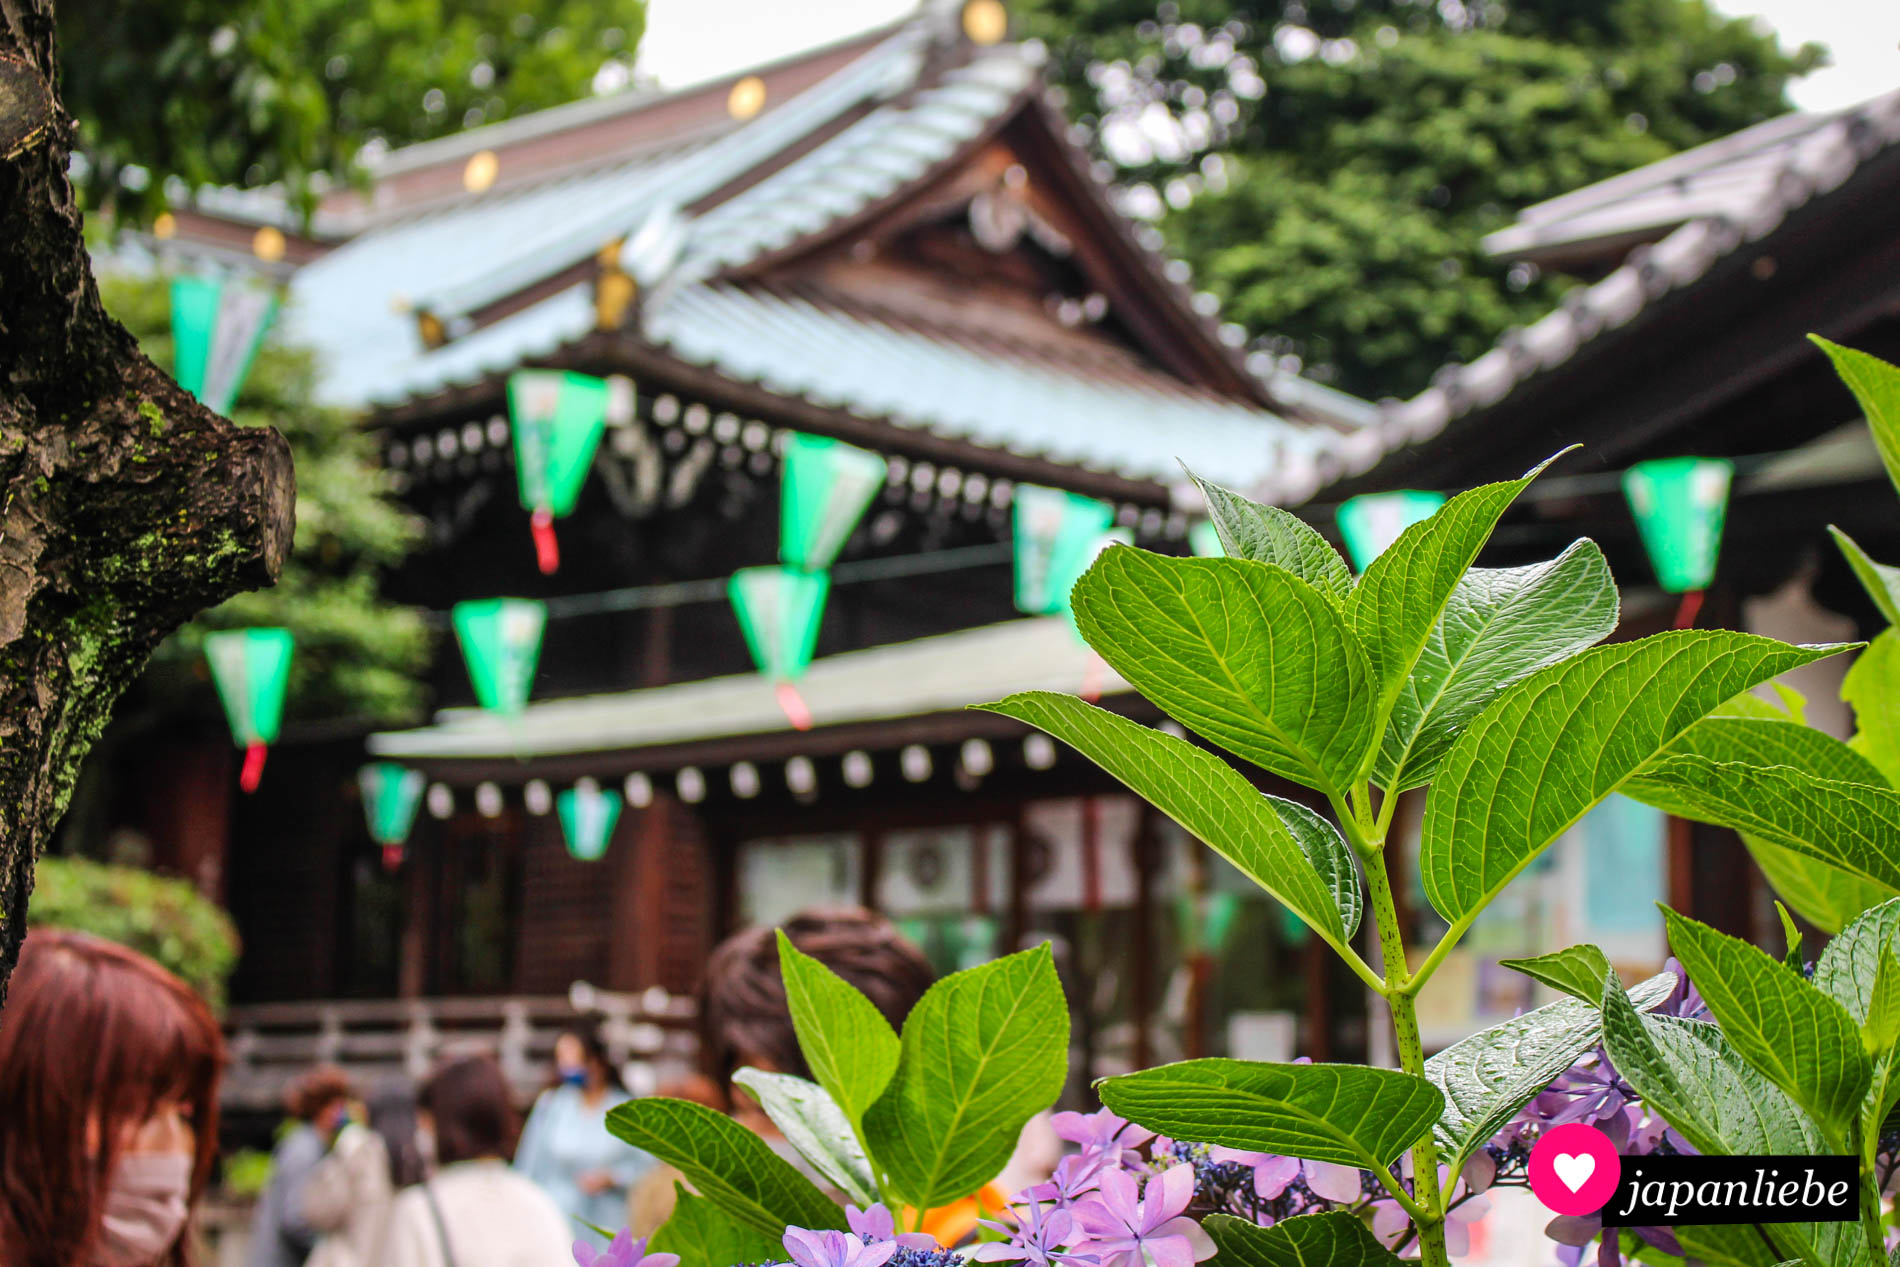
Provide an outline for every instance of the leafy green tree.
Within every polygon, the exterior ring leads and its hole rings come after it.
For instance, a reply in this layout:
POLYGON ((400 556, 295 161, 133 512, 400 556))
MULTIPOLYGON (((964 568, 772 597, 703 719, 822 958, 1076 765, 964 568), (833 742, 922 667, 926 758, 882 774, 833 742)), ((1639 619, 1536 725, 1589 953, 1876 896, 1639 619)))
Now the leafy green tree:
POLYGON ((1748 22, 1719 17, 1701 0, 1567 0, 1429 5, 1391 0, 1025 0, 1017 9, 1026 30, 1047 40, 1075 117, 1120 166, 1136 200, 1160 208, 1171 244, 1268 352, 1300 357, 1308 371, 1364 396, 1411 395, 1446 361, 1481 355, 1505 328, 1548 312, 1563 283, 1485 256, 1479 242, 1522 208, 1785 111, 1787 82, 1820 62, 1818 47, 1788 54, 1748 22))
POLYGON ((230 916, 184 880, 162 877, 137 867, 108 865, 77 858, 47 858, 40 861, 30 919, 30 927, 62 928, 91 933, 148 955, 197 990, 216 1009, 223 1009, 226 983, 236 964, 240 940, 230 916))
POLYGON ((64 96, 80 123, 87 201, 137 217, 162 209, 166 182, 248 186, 283 181, 297 207, 308 211, 325 177, 346 177, 365 143, 403 145, 583 97, 596 85, 625 85, 644 24, 644 0, 470 0, 450 5, 437 0, 239 0, 69 0, 59 6, 64 96))
MULTIPOLYGON (((157 651, 144 702, 160 709, 175 706, 179 687, 208 691, 198 680, 204 631, 249 626, 285 626, 298 637, 286 714, 289 719, 340 718, 389 723, 413 719, 425 704, 420 676, 427 666, 432 641, 420 610, 386 602, 379 593, 379 578, 420 544, 424 525, 396 501, 371 437, 348 413, 315 404, 315 361, 309 352, 275 337, 267 339, 232 413, 240 425, 273 425, 289 439, 297 471, 296 528, 292 552, 275 587, 238 595, 201 615, 157 651)), ((163 279, 118 276, 101 282, 106 307, 137 338, 146 354, 163 366, 172 363, 168 286, 163 279)))

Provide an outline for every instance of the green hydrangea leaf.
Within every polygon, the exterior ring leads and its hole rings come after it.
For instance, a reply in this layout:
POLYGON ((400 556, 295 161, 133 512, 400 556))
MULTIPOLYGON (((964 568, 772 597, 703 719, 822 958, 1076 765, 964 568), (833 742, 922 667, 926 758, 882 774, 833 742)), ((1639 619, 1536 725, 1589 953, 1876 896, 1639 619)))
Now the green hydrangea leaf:
POLYGON ((777 1238, 788 1225, 816 1229, 845 1229, 844 1211, 752 1131, 712 1108, 681 1100, 653 1097, 630 1100, 607 1112, 607 1130, 617 1138, 679 1169, 697 1192, 727 1215, 764 1235, 777 1238))
POLYGON ((1752 635, 1723 631, 1679 631, 1588 650, 1521 680, 1468 725, 1440 766, 1424 816, 1420 860, 1422 883, 1435 908, 1455 925, 1467 922, 1562 833, 1720 702, 1790 669, 1835 653, 1839 647, 1796 647, 1752 635))
POLYGON ((777 935, 779 961, 789 1009, 801 1052, 817 1080, 856 1130, 864 1113, 888 1085, 899 1059, 899 1039, 889 1022, 864 995, 821 962, 799 951, 781 929, 777 935))
MULTIPOLYGON (((1601 1042, 1600 990, 1588 1000, 1563 999, 1469 1036, 1432 1057, 1425 1065, 1425 1077, 1443 1093, 1446 1108, 1433 1129, 1442 1161, 1455 1172, 1557 1076, 1601 1042)), ((1673 973, 1661 973, 1629 990, 1630 1003, 1639 1011, 1648 1011, 1667 999, 1678 983, 1673 973)), ((1595 951, 1595 946, 1571 949, 1595 951)))
POLYGON ((1441 1092, 1425 1079, 1395 1070, 1340 1064, 1281 1064, 1216 1058, 1178 1062, 1103 1080, 1097 1087, 1103 1103, 1116 1113, 1164 1136, 1370 1169, 1385 1167, 1434 1126, 1445 1106, 1441 1092))
POLYGON ((1210 1215, 1202 1224, 1218 1250, 1218 1260, 1227 1267, 1399 1267, 1402 1261, 1377 1239, 1361 1216, 1344 1210, 1326 1213, 1294 1216, 1266 1228, 1227 1214, 1210 1215))
POLYGON ((885 1177, 884 1190, 906 1204, 927 1210, 972 1194, 998 1174, 1012 1155, 1025 1122, 1055 1101, 1067 1078, 1069 1015, 1047 944, 941 978, 915 1006, 903 1025, 899 1063, 888 1087, 865 1115, 865 1143, 885 1177))
POLYGON ((1210 519, 1228 556, 1276 565, 1308 582, 1317 590, 1342 605, 1353 588, 1352 572, 1343 557, 1317 530, 1295 515, 1280 508, 1262 505, 1190 473, 1189 477, 1201 489, 1210 519))
POLYGON ((783 1257, 782 1237, 772 1237, 752 1226, 729 1217, 712 1202, 675 1183, 675 1207, 667 1222, 655 1231, 647 1246, 650 1253, 673 1253, 679 1255, 682 1267, 736 1267, 740 1264, 772 1262, 783 1257))
POLYGON ((1579 540, 1551 562, 1510 569, 1471 569, 1460 579, 1395 700, 1372 771, 1374 781, 1392 793, 1428 783, 1461 730, 1503 690, 1533 672, 1595 644, 1615 630, 1619 609, 1619 593, 1599 547, 1579 540))
POLYGON ((1361 776, 1373 741, 1374 682, 1365 655, 1332 600, 1286 569, 1245 559, 1193 559, 1164 556, 1117 544, 1106 549, 1071 594, 1078 627, 1089 644, 1127 681, 1176 719, 1234 754, 1306 786, 1341 794, 1361 776))
POLYGON ((732 1081, 752 1095, 786 1139, 820 1173, 860 1207, 867 1207, 878 1199, 869 1162, 852 1125, 838 1104, 821 1086, 796 1076, 746 1067, 737 1072, 732 1081))
POLYGON ((1552 457, 1519 479, 1480 486, 1455 496, 1430 517, 1409 527, 1368 567, 1346 602, 1347 619, 1371 662, 1380 718, 1386 717, 1455 591, 1512 501, 1553 461, 1552 457))
POLYGON ((1777 1086, 1839 1140, 1845 1140, 1869 1088, 1871 1072, 1860 1041, 1859 1022, 1839 1001, 1787 969, 1767 952, 1672 911, 1664 911, 1671 946, 1737 1054, 1777 1086))

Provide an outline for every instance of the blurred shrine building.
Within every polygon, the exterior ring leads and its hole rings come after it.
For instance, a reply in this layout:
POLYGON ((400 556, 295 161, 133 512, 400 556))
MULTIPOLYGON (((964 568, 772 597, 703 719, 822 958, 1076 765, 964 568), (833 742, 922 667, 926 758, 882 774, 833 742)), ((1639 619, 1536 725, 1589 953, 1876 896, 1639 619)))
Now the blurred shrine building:
POLYGON ((362 1065, 407 1061, 430 1036, 504 1017, 530 1061, 576 981, 681 1025, 708 951, 727 932, 810 908, 861 904, 889 914, 943 972, 1052 939, 1074 1007, 1078 1080, 1199 1052, 1336 1053, 1364 1010, 1346 975, 1245 880, 1086 762, 1016 722, 966 707, 1026 689, 1081 690, 1146 721, 1161 718, 1088 652, 1061 616, 1021 617, 1012 603, 1013 490, 1030 484, 1099 498, 1139 544, 1184 553, 1193 510, 1183 469, 1244 489, 1283 469, 1307 470, 1377 416, 1372 406, 1264 364, 1159 251, 1159 233, 1124 217, 1043 87, 1037 46, 1005 42, 993 0, 975 0, 745 75, 677 92, 596 98, 384 155, 370 190, 330 196, 306 236, 246 195, 208 195, 176 213, 152 251, 171 270, 256 269, 261 242, 290 288, 284 323, 322 357, 327 402, 362 412, 431 540, 386 586, 388 597, 437 614, 433 721, 389 733, 292 716, 255 795, 234 794, 230 742, 216 732, 137 756, 153 786, 143 825, 159 864, 206 880, 237 917, 246 947, 235 981, 240 1095, 264 1092, 270 1070, 318 1054, 362 1065), (884 458, 886 480, 834 565, 814 662, 796 686, 813 724, 800 730, 752 661, 726 591, 732 572, 778 559, 782 443, 793 432, 840 439, 884 458), (573 513, 558 520, 559 572, 542 575, 517 493, 506 380, 525 366, 631 379, 638 404, 608 426, 573 513), (512 719, 479 710, 446 616, 456 602, 500 596, 544 599, 548 618, 530 705, 512 719), (367 836, 356 771, 376 758, 426 774, 426 803, 393 874, 367 836), (571 857, 553 801, 579 782, 621 792, 626 806, 601 858, 571 857))
MULTIPOLYGON (((1696 620, 1808 642, 1865 636, 1880 625, 1825 533, 1836 522, 1878 558, 1900 558, 1900 510, 1856 409, 1807 332, 1900 360, 1900 94, 1837 113, 1790 115, 1531 209, 1486 244, 1499 256, 1577 280, 1559 308, 1409 401, 1361 402, 1279 369, 1160 253, 1158 232, 1125 216, 1045 91, 1036 46, 1006 42, 994 0, 974 0, 753 72, 681 91, 593 99, 382 155, 370 191, 332 194, 305 236, 251 195, 202 195, 150 248, 168 269, 272 270, 289 283, 288 327, 323 356, 327 400, 361 413, 432 539, 385 587, 437 616, 432 719, 404 731, 293 717, 255 795, 235 793, 235 753, 210 714, 199 738, 136 755, 150 793, 136 814, 160 866, 194 876, 232 909, 246 942, 236 981, 240 1069, 261 1096, 270 1053, 398 1064, 458 1026, 500 1025, 526 1081, 576 981, 627 1020, 660 1071, 690 1059, 690 998, 709 947, 729 931, 810 908, 860 903, 890 915, 945 971, 1045 939, 1054 942, 1074 1015, 1076 1081, 1189 1055, 1382 1057, 1355 979, 1243 878, 1074 753, 973 705, 1028 688, 1078 692, 1150 724, 1164 720, 1083 647, 1061 616, 1023 617, 1013 603, 1012 503, 1037 485, 1100 499, 1139 546, 1182 554, 1202 507, 1181 468, 1300 512, 1329 533, 1343 499, 1393 489, 1455 490, 1518 474, 1575 442, 1506 519, 1482 564, 1537 563, 1584 535, 1600 542, 1623 591, 1621 638, 1669 628, 1680 604, 1657 587, 1622 492, 1621 472, 1647 457, 1733 458, 1736 477, 1718 571, 1696 620), (814 660, 796 687, 812 723, 801 729, 753 661, 728 598, 727 577, 779 557, 781 453, 793 433, 841 440, 882 457, 886 481, 834 563, 814 660), (573 513, 559 520, 560 570, 539 572, 517 486, 506 383, 514 370, 550 367, 631 380, 637 404, 609 424, 573 513), (501 596, 543 599, 548 619, 530 704, 512 719, 478 708, 447 617, 456 602, 501 596), (399 762, 427 777, 426 804, 393 873, 367 833, 356 773, 366 759, 399 762), (554 803, 575 785, 619 790, 626 806, 601 858, 572 857, 554 803)), ((1735 836, 1613 798, 1569 833, 1471 931, 1420 1020, 1437 1046, 1541 1001, 1499 958, 1590 940, 1637 974, 1665 957, 1654 900, 1758 937, 1776 926, 1766 885, 1735 836)), ((1837 661, 1802 671, 1811 721, 1843 730, 1837 661)), ((1435 916, 1413 882, 1407 915, 1430 937, 1435 916)))

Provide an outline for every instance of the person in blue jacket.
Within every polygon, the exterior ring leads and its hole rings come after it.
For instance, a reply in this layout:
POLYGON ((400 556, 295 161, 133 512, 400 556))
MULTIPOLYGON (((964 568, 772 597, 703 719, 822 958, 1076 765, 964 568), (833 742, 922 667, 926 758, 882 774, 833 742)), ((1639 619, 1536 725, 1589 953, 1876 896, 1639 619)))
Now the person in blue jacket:
MULTIPOLYGON (((608 1111, 631 1098, 612 1065, 596 1027, 583 1022, 560 1034, 554 1047, 555 1081, 536 1100, 518 1144, 515 1168, 542 1187, 564 1214, 612 1232, 626 1223, 628 1189, 657 1162, 651 1155, 625 1144, 609 1133, 605 1121, 608 1111)), ((581 1238, 599 1240, 589 1231, 578 1229, 581 1238)))

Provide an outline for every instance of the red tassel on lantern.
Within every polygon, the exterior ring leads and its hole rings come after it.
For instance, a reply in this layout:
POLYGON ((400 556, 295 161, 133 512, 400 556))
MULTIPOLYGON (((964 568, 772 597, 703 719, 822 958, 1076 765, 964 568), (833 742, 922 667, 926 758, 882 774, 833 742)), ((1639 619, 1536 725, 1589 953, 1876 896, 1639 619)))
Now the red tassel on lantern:
POLYGON ((262 743, 252 743, 247 746, 240 774, 240 788, 247 793, 254 792, 259 784, 263 770, 268 748, 262 743))
POLYGON ((403 847, 398 844, 383 846, 381 852, 382 865, 386 872, 393 873, 399 869, 403 855, 403 847))
POLYGON ((1700 589, 1690 591, 1684 594, 1680 604, 1674 627, 1679 630, 1692 628, 1705 598, 1705 591, 1700 589))
POLYGON ((559 552, 553 524, 553 516, 549 510, 537 510, 532 513, 530 523, 539 571, 549 576, 559 569, 559 552))
POLYGON ((787 682, 777 684, 776 693, 778 701, 793 728, 800 731, 812 729, 813 719, 809 709, 793 685, 787 682))

